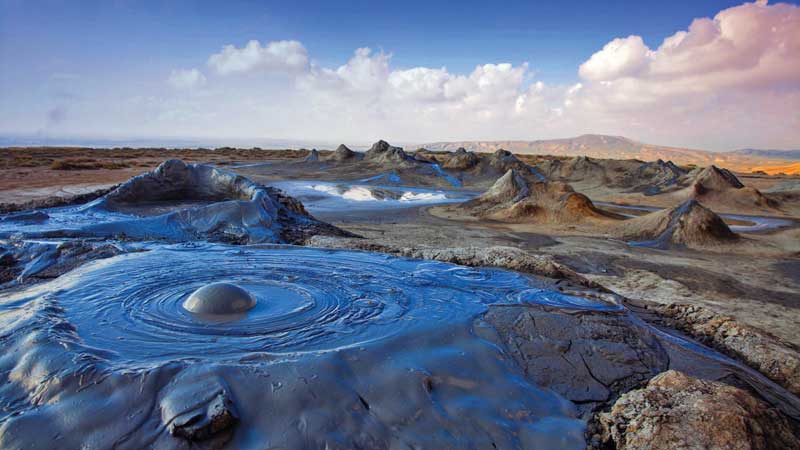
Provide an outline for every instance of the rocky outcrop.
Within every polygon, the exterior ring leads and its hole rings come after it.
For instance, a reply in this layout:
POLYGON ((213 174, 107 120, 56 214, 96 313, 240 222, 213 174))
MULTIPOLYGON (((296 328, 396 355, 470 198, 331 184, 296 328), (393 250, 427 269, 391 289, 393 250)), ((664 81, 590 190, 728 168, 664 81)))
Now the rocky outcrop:
POLYGON ((443 169, 460 170, 467 170, 473 168, 479 163, 480 159, 475 153, 466 151, 463 147, 457 149, 454 153, 450 155, 442 165, 443 169))
POLYGON ((666 248, 673 244, 685 245, 692 247, 705 247, 725 244, 735 241, 739 238, 719 216, 695 200, 689 200, 676 207, 654 212, 626 221, 619 225, 615 233, 619 237, 627 241, 648 242, 655 246, 666 248))
POLYGON ((479 197, 462 204, 457 207, 478 217, 509 221, 547 223, 578 223, 599 220, 615 220, 618 216, 598 209, 585 195, 575 192, 568 184, 561 182, 531 181, 512 169, 498 179, 492 187, 479 197))
POLYGON ((651 330, 632 321, 624 310, 574 310, 554 308, 540 305, 491 306, 483 319, 495 328, 510 354, 523 369, 527 377, 538 385, 550 388, 578 405, 586 417, 596 409, 668 368, 669 357, 651 330))
POLYGON ((787 420, 775 409, 746 391, 722 383, 694 378, 677 371, 671 370, 654 377, 644 388, 626 393, 619 398, 608 413, 599 414, 599 420, 604 441, 619 450, 635 449, 640 450, 694 449, 715 450, 732 449, 773 450, 800 448, 800 441, 794 436, 787 420))
POLYGON ((661 305, 655 304, 647 307, 656 312, 664 321, 665 325, 684 332, 719 351, 745 363, 796 395, 800 395, 800 349, 763 330, 743 324, 731 317, 717 314, 708 309, 698 306, 686 304, 673 304, 661 305))

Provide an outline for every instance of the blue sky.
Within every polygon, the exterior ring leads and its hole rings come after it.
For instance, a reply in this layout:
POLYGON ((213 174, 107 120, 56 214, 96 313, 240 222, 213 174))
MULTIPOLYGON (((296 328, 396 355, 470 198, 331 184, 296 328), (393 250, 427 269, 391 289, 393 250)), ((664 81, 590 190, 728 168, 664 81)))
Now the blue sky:
MULTIPOLYGON (((152 1, 42 1, 0 0, 0 123, 1 133, 44 133, 50 135, 92 135, 89 124, 95 119, 108 131, 97 130, 96 134, 122 136, 193 135, 193 127, 181 124, 175 133, 164 133, 166 126, 127 127, 108 118, 121 102, 139 96, 181 103, 164 82, 172 70, 196 68, 205 74, 205 89, 221 93, 222 85, 208 73, 207 60, 225 45, 242 47, 253 38, 263 43, 293 39, 302 43, 311 62, 320 67, 334 69, 346 63, 357 47, 390 53, 392 71, 416 67, 447 68, 448 73, 468 75, 479 65, 500 63, 529 64, 520 92, 537 82, 566 88, 582 81, 577 68, 615 38, 639 35, 646 46, 655 50, 665 38, 687 28, 694 18, 709 18, 741 2, 722 1, 646 2, 596 1, 508 2, 464 1, 456 3, 429 1, 380 2, 152 1)), ((476 135, 461 136, 457 129, 438 135, 427 131, 418 139, 538 137, 537 132, 488 127, 476 135)), ((314 137, 353 138, 321 123, 315 125, 314 137)), ((673 140, 677 144, 722 145, 722 141, 688 136, 673 140)), ((601 126, 581 131, 575 124, 551 129, 551 133, 610 131, 601 126)), ((247 137, 303 138, 299 136, 263 136, 271 130, 246 129, 247 137)), ((264 82, 249 78, 236 84, 253 83, 254 92, 264 92, 264 82)), ((224 138, 243 130, 222 124, 224 138)), ((275 88, 267 98, 281 97, 289 88, 275 88)), ((763 144, 791 145, 794 136, 781 142, 763 140, 763 144)), ((405 131, 395 138, 412 141, 418 138, 405 131)), ((273 132, 290 133, 292 128, 283 126, 273 132)), ((747 144, 762 144, 762 140, 754 136, 747 144)), ((145 120, 137 116, 132 123, 145 124, 145 120)), ((115 119, 125 123, 125 113, 115 119)), ((196 94, 191 101, 198 106, 196 94)))

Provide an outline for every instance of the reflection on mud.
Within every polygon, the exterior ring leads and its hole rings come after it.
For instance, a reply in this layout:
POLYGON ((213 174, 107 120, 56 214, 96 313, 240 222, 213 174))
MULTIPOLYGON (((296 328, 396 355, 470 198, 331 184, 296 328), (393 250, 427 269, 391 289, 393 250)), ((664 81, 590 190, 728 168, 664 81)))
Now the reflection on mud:
POLYGON ((271 185, 302 201, 305 206, 311 213, 354 210, 363 211, 447 203, 459 203, 475 197, 477 193, 466 191, 456 191, 436 189, 395 186, 382 186, 366 184, 353 184, 345 182, 291 181, 279 181, 271 185))

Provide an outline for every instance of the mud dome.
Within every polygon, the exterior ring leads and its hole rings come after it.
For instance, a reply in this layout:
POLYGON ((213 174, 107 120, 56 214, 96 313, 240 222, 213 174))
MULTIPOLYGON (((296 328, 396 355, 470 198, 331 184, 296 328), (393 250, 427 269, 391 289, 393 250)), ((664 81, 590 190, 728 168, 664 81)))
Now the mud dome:
MULTIPOLYGON (((223 316, 240 315, 245 313, 251 309, 257 304, 257 300, 246 290, 236 285, 228 283, 213 283, 201 287, 191 294, 183 304, 183 308, 190 312, 202 315, 223 316)), ((270 299, 264 299, 261 301, 267 301, 270 299)))
POLYGON ((583 425, 573 404, 552 391, 527 381, 512 359, 506 357, 489 329, 476 329, 472 321, 492 304, 562 304, 604 311, 619 307, 545 290, 524 275, 498 270, 483 270, 369 253, 288 247, 260 248, 205 244, 171 246, 90 263, 58 279, 5 296, 0 303, 3 348, 7 349, 0 364, 2 408, 0 446, 5 449, 39 447, 157 448, 184 448, 188 440, 212 439, 216 446, 231 438, 230 448, 263 448, 270 445, 286 448, 381 448, 401 446, 468 446, 510 448, 584 448, 583 425), (218 279, 237 284, 262 300, 239 321, 220 324, 197 319, 181 307, 184 298, 198 288, 218 279))
POLYGON ((262 186, 242 176, 204 164, 186 164, 179 160, 167 160, 154 170, 132 178, 104 196, 84 206, 51 209, 43 211, 35 218, 10 216, 0 222, 0 236, 20 235, 27 238, 95 237, 123 237, 127 239, 186 241, 201 239, 237 243, 275 243, 298 242, 311 235, 320 234, 342 235, 346 233, 328 224, 318 221, 308 214, 301 203, 273 188, 262 186))

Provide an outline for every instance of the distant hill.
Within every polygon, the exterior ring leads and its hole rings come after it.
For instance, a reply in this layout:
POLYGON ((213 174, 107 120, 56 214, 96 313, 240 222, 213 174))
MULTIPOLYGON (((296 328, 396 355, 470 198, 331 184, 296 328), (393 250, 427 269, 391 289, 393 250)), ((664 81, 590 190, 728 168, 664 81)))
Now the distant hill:
POLYGON ((730 153, 739 155, 773 159, 800 160, 800 150, 779 150, 757 149, 739 149, 730 153))
POLYGON ((782 174, 791 175, 796 175, 800 174, 800 162, 796 162, 783 165, 757 166, 752 168, 752 171, 759 171, 764 172, 770 175, 782 174))
POLYGON ((587 156, 595 158, 620 159, 638 159, 644 161, 656 161, 660 159, 684 165, 692 164, 700 166, 716 165, 738 171, 749 172, 753 166, 774 166, 786 164, 774 161, 778 158, 729 152, 714 152, 703 150, 663 146, 643 143, 621 136, 587 134, 572 138, 528 141, 515 140, 505 141, 479 141, 437 142, 421 145, 429 150, 442 151, 453 151, 461 147, 478 152, 492 152, 502 148, 518 154, 535 154, 565 156, 587 156))

